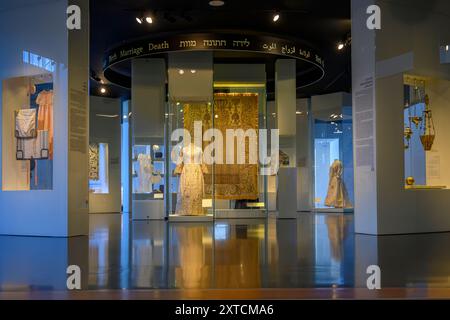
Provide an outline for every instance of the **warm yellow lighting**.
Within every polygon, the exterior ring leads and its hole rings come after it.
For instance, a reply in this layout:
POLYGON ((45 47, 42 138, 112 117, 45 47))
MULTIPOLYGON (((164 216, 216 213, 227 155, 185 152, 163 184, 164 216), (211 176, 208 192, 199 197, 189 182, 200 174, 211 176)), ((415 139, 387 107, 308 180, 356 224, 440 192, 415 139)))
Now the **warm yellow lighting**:
POLYGON ((265 84, 263 83, 233 83, 219 82, 215 82, 214 84, 214 88, 265 88, 265 84))

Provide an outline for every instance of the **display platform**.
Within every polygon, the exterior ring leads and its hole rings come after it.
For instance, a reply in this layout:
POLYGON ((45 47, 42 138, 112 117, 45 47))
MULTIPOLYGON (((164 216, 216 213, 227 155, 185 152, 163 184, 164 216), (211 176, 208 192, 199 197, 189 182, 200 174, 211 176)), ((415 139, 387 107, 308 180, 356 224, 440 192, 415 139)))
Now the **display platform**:
POLYGON ((172 214, 173 215, 169 215, 169 222, 213 222, 214 218, 212 214, 210 214, 198 216, 180 215, 172 214))
POLYGON ((354 213, 354 209, 352 208, 344 208, 346 209, 340 208, 316 208, 311 210, 314 213, 339 213, 348 214, 352 214, 354 213))
POLYGON ((434 186, 418 185, 414 185, 410 186, 406 185, 405 188, 407 190, 440 190, 447 189, 447 186, 434 186))
POLYGON ((255 219, 266 218, 267 215, 265 209, 216 209, 215 212, 215 218, 218 219, 255 219))

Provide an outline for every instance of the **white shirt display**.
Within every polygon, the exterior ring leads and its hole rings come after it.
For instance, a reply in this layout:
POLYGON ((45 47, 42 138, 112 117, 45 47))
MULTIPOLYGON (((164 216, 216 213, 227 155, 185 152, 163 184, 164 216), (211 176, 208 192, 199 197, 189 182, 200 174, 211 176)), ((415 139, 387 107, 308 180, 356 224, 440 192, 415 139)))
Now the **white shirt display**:
POLYGON ((139 154, 137 158, 138 166, 137 174, 138 178, 138 183, 136 193, 152 193, 152 185, 159 182, 163 178, 158 174, 154 175, 151 155, 147 154, 139 154))

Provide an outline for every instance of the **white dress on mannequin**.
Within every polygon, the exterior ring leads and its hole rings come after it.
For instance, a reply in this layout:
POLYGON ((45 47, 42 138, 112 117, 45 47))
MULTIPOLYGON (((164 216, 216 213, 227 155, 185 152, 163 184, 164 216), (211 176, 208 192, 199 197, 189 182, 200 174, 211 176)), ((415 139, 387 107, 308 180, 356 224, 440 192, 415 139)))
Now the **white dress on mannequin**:
POLYGON ((352 205, 349 199, 347 190, 344 182, 342 177, 343 173, 343 165, 341 161, 336 159, 332 164, 330 168, 329 175, 329 181, 328 192, 325 201, 325 205, 329 207, 340 208, 351 208, 352 205))
POLYGON ((175 169, 175 173, 180 174, 179 188, 177 196, 176 214, 181 215, 203 215, 204 213, 202 204, 204 193, 204 178, 203 174, 208 172, 207 171, 206 165, 202 163, 203 153, 201 148, 191 144, 182 148, 180 155, 184 161, 175 169))

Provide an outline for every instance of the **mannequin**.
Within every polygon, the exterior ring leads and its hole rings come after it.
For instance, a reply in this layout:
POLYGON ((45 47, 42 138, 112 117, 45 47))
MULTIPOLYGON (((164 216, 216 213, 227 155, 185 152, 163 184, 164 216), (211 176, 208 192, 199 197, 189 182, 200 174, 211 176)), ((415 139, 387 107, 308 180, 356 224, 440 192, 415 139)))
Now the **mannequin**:
POLYGON ((343 165, 341 161, 337 159, 335 159, 330 168, 329 175, 329 183, 327 196, 325 200, 325 205, 329 207, 340 208, 351 208, 352 205, 349 199, 345 184, 342 178, 343 170, 343 165))
POLYGON ((176 214, 181 215, 204 215, 202 204, 204 193, 204 174, 208 172, 206 165, 202 163, 203 153, 201 147, 196 146, 192 143, 188 143, 190 144, 182 148, 179 155, 182 161, 175 169, 174 174, 180 174, 179 189, 177 195, 176 214))

